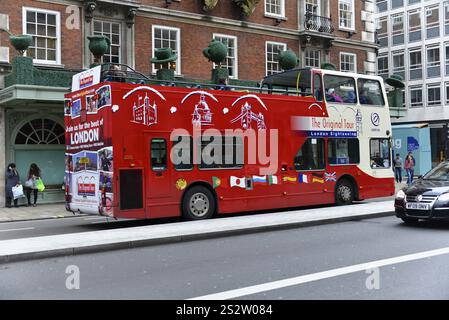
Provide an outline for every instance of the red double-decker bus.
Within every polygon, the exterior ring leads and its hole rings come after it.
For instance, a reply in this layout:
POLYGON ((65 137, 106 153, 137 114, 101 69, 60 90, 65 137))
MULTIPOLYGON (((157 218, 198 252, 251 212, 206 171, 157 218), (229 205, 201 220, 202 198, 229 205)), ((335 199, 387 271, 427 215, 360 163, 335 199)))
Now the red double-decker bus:
POLYGON ((388 103, 382 79, 378 77, 315 69, 295 69, 267 77, 262 82, 260 88, 222 87, 174 82, 155 82, 125 66, 103 65, 76 75, 73 80, 72 92, 65 96, 66 156, 65 190, 67 211, 105 215, 120 218, 155 218, 183 216, 187 219, 205 219, 217 214, 336 203, 349 204, 356 200, 394 195, 394 180, 391 165, 391 128, 388 103))

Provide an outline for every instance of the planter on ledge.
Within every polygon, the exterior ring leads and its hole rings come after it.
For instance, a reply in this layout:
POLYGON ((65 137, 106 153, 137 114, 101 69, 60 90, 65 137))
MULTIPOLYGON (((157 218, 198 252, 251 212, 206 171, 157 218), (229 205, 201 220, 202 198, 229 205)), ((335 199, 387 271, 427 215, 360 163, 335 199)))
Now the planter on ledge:
POLYGON ((32 36, 28 35, 20 35, 16 36, 14 35, 10 35, 9 38, 11 43, 16 50, 17 50, 22 56, 31 44, 33 39, 32 36))
POLYGON ((88 36, 89 44, 89 49, 94 56, 95 57, 93 66, 99 64, 101 64, 101 59, 104 54, 108 51, 111 43, 109 38, 108 38, 104 36, 88 36))

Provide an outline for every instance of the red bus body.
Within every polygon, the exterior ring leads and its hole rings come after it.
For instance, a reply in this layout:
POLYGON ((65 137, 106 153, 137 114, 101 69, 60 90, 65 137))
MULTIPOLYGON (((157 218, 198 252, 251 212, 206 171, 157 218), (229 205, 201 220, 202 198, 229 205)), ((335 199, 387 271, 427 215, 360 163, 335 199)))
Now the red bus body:
POLYGON ((343 177, 354 184, 356 196, 358 200, 393 195, 394 191, 393 173, 385 178, 378 178, 362 170, 359 165, 330 166, 327 162, 327 146, 325 152, 326 165, 324 169, 312 172, 302 172, 295 170, 293 162, 295 155, 307 138, 307 134, 292 125, 294 117, 327 118, 328 112, 325 102, 318 102, 312 97, 307 97, 215 90, 132 84, 116 82, 104 82, 66 95, 65 121, 66 131, 66 207, 69 211, 112 216, 118 218, 136 218, 143 219, 181 216, 183 195, 192 185, 201 185, 210 189, 216 201, 216 213, 220 214, 335 203, 335 190, 337 182, 343 177), (165 170, 152 170, 151 165, 151 139, 166 139, 169 155, 172 145, 170 135, 174 129, 183 128, 191 134, 195 126, 201 130, 212 129, 223 130, 254 128, 258 137, 265 126, 266 131, 277 129, 279 150, 276 172, 271 175, 260 175, 260 167, 268 167, 259 160, 253 164, 248 164, 248 153, 245 145, 245 164, 240 168, 218 169, 201 169, 195 164, 191 170, 175 170, 169 159, 165 170), (263 181, 254 181, 250 187, 238 183, 236 179, 251 179, 256 176, 264 176, 263 181), (210 110, 197 110, 202 98, 207 104, 210 110), (252 112, 253 117, 244 114, 244 110, 252 112))

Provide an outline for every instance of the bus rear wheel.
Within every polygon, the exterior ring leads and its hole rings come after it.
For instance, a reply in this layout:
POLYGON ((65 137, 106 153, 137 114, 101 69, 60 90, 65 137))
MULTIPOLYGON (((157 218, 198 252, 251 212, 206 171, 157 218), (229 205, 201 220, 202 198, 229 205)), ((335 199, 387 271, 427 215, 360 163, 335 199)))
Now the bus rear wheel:
POLYGON ((336 190, 336 194, 335 196, 337 205, 347 205, 351 204, 354 200, 354 188, 352 184, 352 183, 347 180, 341 180, 337 183, 336 190))
POLYGON ((182 208, 183 217, 188 220, 201 220, 206 219, 211 217, 215 211, 215 199, 212 193, 208 188, 201 186, 194 186, 186 191, 186 193, 183 199, 182 208))

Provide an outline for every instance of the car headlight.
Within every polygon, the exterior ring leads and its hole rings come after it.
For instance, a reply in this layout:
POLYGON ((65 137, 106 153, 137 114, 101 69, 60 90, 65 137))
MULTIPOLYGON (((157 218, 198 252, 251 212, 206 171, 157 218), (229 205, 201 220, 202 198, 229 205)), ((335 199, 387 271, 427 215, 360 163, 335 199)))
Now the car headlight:
POLYGON ((444 202, 449 201, 449 193, 445 193, 443 194, 438 197, 438 201, 440 201, 444 202))
POLYGON ((400 192, 399 190, 396 196, 396 199, 401 200, 403 200, 404 199, 406 195, 405 195, 404 191, 400 190, 400 192))

